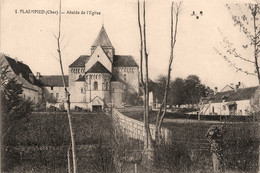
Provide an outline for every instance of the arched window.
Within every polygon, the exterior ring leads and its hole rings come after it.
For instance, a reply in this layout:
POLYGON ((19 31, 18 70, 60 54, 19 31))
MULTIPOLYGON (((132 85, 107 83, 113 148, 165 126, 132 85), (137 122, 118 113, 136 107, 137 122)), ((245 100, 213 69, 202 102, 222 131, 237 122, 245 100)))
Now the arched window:
POLYGON ((94 90, 98 90, 98 82, 96 80, 94 83, 94 90))

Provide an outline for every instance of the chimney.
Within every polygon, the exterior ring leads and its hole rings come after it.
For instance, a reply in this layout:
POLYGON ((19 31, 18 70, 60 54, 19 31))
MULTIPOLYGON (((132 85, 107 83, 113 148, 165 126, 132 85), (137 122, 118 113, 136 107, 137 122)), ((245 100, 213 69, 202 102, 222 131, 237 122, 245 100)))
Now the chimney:
POLYGON ((19 76, 22 77, 22 73, 19 73, 19 76))
POLYGON ((34 77, 32 73, 29 73, 29 80, 30 80, 33 85, 34 83, 34 77))
POLYGON ((39 80, 41 76, 40 72, 37 72, 36 75, 36 79, 39 80))
POLYGON ((236 85, 236 90, 239 89, 239 88, 241 84, 241 82, 237 82, 239 83, 236 85))
POLYGON ((17 57, 13 58, 15 59, 16 63, 18 63, 18 58, 17 57))
POLYGON ((218 91, 218 87, 215 87, 214 93, 215 95, 218 91))

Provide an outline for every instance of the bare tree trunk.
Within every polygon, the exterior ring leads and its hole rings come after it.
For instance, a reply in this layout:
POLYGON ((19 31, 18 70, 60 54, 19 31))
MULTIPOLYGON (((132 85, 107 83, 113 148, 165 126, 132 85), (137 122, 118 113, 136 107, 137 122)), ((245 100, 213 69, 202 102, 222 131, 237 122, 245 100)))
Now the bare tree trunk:
POLYGON ((254 6, 254 11, 252 11, 253 16, 254 28, 254 52, 255 66, 257 74, 259 85, 260 83, 260 75, 258 61, 258 55, 259 51, 258 53, 259 49, 257 45, 258 43, 257 37, 258 38, 257 33, 256 29, 257 31, 256 20, 257 20, 256 17, 257 13, 259 9, 258 5, 256 3, 254 6))
POLYGON ((148 54, 146 48, 146 29, 145 10, 145 0, 143 3, 143 28, 142 30, 140 15, 140 3, 138 0, 138 20, 140 35, 140 47, 141 45, 140 52, 140 65, 141 81, 144 97, 144 108, 143 106, 144 112, 143 116, 144 118, 144 122, 145 132, 144 141, 143 160, 143 164, 149 167, 153 166, 154 156, 154 151, 152 143, 152 139, 149 124, 149 89, 148 82, 149 78, 148 69, 148 54), (145 58, 145 72, 143 72, 143 58, 145 58), (145 80, 144 82, 143 75, 145 75, 145 80))
POLYGON ((61 26, 61 0, 60 0, 59 15, 59 26, 58 37, 56 37, 57 41, 57 45, 58 45, 57 51, 59 56, 59 61, 61 70, 62 78, 65 94, 67 101, 67 113, 69 124, 71 139, 72 154, 73 160, 73 172, 76 173, 77 173, 77 163, 75 147, 74 132, 73 133, 72 121, 70 109, 70 94, 67 89, 64 76, 63 64, 62 63, 62 58, 60 44, 61 26))
POLYGON ((161 144, 162 135, 161 134, 161 129, 162 125, 166 112, 167 106, 167 102, 169 87, 171 75, 172 65, 173 60, 174 56, 173 53, 175 44, 176 44, 177 31, 178 25, 178 18, 180 10, 181 2, 177 6, 175 18, 175 30, 173 35, 173 18, 174 6, 174 2, 172 2, 171 9, 171 51, 169 61, 168 72, 166 84, 164 94, 163 100, 158 113, 157 112, 156 121, 156 126, 155 137, 155 141, 157 146, 161 144))
POLYGON ((70 146, 67 151, 67 158, 68 164, 67 162, 68 166, 68 173, 71 173, 71 170, 70 163, 71 165, 70 161, 71 163, 70 158, 70 148, 71 150, 70 146))

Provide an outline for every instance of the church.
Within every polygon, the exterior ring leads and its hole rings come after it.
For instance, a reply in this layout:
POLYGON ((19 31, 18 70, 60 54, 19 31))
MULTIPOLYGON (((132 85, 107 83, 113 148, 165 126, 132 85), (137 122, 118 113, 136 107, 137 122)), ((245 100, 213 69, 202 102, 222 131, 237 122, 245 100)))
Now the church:
POLYGON ((71 95, 71 108, 73 109, 78 108, 92 111, 95 110, 101 110, 107 107, 113 106, 114 107, 122 107, 125 103, 125 98, 127 94, 132 93, 139 93, 139 68, 133 57, 128 55, 117 55, 115 49, 112 44, 103 25, 96 39, 91 47, 91 55, 82 55, 77 58, 69 67, 68 84, 68 88, 71 95))
MULTIPOLYGON (((64 75, 65 84, 70 93, 71 109, 87 110, 91 111, 100 110, 110 107, 123 107, 126 103, 126 97, 132 94, 139 95, 139 68, 133 57, 129 55, 117 55, 104 27, 102 25, 100 32, 90 48, 92 54, 88 55, 81 55, 70 65, 68 75, 64 75)), ((0 63, 1 67, 9 67, 9 72, 8 74, 10 78, 15 78, 18 83, 22 84, 23 88, 23 93, 22 98, 30 100, 35 104, 42 103, 46 103, 46 108, 53 107, 63 109, 66 101, 62 77, 61 75, 41 75, 38 71, 36 76, 34 76, 30 68, 25 64, 17 59, 11 58, 4 54, 0 54, 0 63)))

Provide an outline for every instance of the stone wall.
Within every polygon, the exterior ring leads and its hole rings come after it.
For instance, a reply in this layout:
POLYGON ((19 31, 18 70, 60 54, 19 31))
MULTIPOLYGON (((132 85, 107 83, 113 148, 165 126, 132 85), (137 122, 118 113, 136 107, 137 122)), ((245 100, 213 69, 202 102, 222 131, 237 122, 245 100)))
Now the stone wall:
MULTIPOLYGON (((139 121, 128 117, 119 112, 117 109, 113 109, 112 116, 114 122, 116 126, 120 128, 123 133, 129 137, 134 139, 138 139, 144 141, 145 130, 143 122, 141 122, 139 121)), ((170 140, 170 130, 166 128, 162 128, 161 130, 163 138, 168 143, 172 142, 170 140)), ((155 125, 150 124, 150 129, 152 137, 152 139, 155 139, 155 125)))

